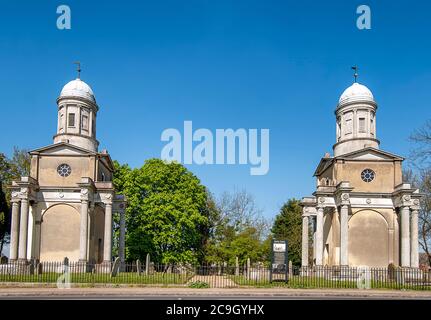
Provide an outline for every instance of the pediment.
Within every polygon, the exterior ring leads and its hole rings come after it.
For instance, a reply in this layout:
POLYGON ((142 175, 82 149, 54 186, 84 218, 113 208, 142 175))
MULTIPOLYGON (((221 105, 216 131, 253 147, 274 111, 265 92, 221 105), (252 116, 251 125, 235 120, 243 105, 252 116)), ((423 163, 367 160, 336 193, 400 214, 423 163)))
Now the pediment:
POLYGON ((96 154, 93 152, 76 146, 63 142, 55 144, 53 144, 45 147, 30 151, 30 154, 34 154, 39 153, 37 154, 54 155, 87 155, 96 154))
POLYGON ((396 160, 403 161, 404 159, 403 157, 384 151, 377 149, 369 147, 364 149, 359 150, 346 154, 335 157, 338 159, 355 160, 372 160, 376 161, 383 160, 396 160))

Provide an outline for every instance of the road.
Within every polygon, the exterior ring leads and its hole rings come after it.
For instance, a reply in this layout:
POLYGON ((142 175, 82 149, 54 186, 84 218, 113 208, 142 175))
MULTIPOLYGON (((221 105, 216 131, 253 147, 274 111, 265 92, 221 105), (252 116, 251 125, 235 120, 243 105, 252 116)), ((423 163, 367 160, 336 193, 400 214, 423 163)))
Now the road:
POLYGON ((337 289, 338 290, 296 289, 270 288, 224 289, 200 289, 178 288, 155 288, 147 287, 139 288, 135 287, 129 288, 125 287, 113 288, 74 288, 68 289, 46 288, 10 288, 0 287, 0 299, 6 300, 15 299, 22 299, 73 300, 77 299, 104 300, 206 300, 315 300, 361 300, 365 299, 370 300, 382 299, 389 300, 413 300, 431 300, 431 291, 401 291, 379 290, 337 289))

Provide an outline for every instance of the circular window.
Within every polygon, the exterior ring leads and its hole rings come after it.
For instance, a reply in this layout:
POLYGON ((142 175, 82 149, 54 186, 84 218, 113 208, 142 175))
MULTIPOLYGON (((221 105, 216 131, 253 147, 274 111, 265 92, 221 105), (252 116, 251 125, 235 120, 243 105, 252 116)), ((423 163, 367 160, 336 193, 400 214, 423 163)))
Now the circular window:
POLYGON ((57 171, 60 176, 64 177, 68 177, 71 173, 71 167, 67 164, 62 164, 58 166, 57 171))
POLYGON ((375 176, 375 172, 373 170, 369 169, 366 169, 362 171, 361 176, 362 180, 366 182, 370 182, 374 180, 375 176))

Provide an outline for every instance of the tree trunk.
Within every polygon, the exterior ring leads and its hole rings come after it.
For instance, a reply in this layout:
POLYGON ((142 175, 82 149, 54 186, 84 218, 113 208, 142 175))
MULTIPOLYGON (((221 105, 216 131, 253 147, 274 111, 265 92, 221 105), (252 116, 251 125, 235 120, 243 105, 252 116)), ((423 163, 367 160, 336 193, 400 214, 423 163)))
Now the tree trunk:
POLYGON ((0 242, 0 257, 2 254, 4 243, 5 237, 2 237, 1 241, 0 242))

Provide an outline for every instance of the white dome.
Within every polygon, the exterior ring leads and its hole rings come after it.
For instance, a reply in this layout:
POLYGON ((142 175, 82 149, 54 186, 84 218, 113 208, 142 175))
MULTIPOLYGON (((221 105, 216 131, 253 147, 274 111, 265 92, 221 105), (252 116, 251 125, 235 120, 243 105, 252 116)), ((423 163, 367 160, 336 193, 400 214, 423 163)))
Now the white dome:
POLYGON ((354 84, 345 90, 341 96, 339 100, 339 104, 344 103, 356 101, 370 101, 374 102, 374 98, 372 92, 365 86, 358 83, 354 83, 354 84))
POLYGON ((60 97, 69 97, 71 96, 84 98, 96 103, 95 97, 93 92, 89 85, 88 85, 83 81, 81 79, 77 78, 77 79, 71 81, 64 86, 60 94, 60 97))

